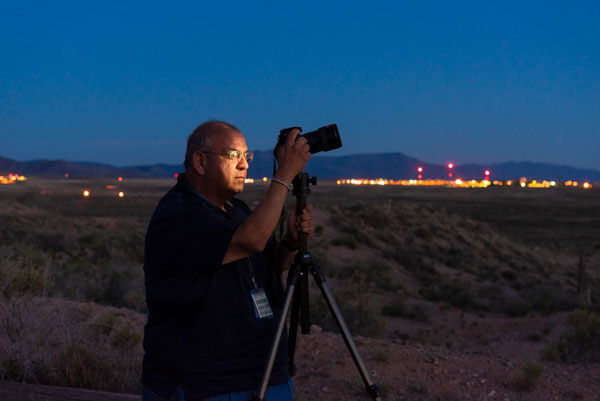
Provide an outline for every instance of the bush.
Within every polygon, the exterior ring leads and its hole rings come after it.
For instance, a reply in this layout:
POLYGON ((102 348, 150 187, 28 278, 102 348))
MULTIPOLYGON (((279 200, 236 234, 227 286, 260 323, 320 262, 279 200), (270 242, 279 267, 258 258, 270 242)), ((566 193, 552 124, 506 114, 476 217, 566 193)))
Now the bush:
POLYGON ((544 371, 543 366, 539 364, 531 362, 522 367, 518 374, 514 379, 514 384, 517 390, 522 391, 529 392, 534 390, 536 386, 544 371))
POLYGON ((403 296, 396 296, 386 305, 382 309, 382 314, 385 316, 402 317, 406 315, 406 307, 405 300, 403 296))
POLYGON ((571 363, 582 362, 600 362, 600 314, 586 310, 576 310, 569 315, 569 320, 570 326, 569 330, 542 352, 543 358, 557 362, 571 363))
MULTIPOLYGON (((366 292, 357 285, 350 284, 340 290, 334 292, 334 297, 341 311, 344 320, 353 335, 361 335, 369 337, 377 337, 383 333, 385 326, 385 319, 373 310, 366 292)), ((327 331, 337 331, 337 326, 324 300, 321 296, 313 296, 310 300, 310 314, 312 322, 327 331)))
POLYGON ((396 291, 401 287, 393 281, 389 275, 391 269, 389 265, 381 261, 375 261, 369 264, 368 264, 357 261, 341 267, 337 274, 337 278, 341 279, 350 280, 354 283, 374 284, 375 288, 385 291, 396 291))

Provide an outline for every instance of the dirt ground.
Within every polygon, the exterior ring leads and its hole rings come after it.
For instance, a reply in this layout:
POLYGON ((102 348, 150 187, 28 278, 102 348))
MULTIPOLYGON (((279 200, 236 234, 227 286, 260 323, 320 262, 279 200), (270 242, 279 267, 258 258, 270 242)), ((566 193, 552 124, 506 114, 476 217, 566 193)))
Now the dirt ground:
MULTIPOLYGON (((418 344, 403 344, 398 340, 382 340, 356 337, 355 340, 372 378, 382 388, 382 400, 437 400, 441 401, 464 400, 532 400, 540 401, 561 400, 600 400, 600 364, 586 364, 568 365, 534 362, 544 369, 538 379, 532 379, 524 369, 528 363, 539 358, 532 358, 536 347, 525 340, 513 341, 528 332, 529 324, 538 323, 553 325, 560 324, 564 316, 553 316, 544 321, 528 322, 522 321, 522 329, 515 327, 508 329, 502 341, 491 347, 480 346, 462 350, 447 348, 443 346, 426 346, 418 344)), ((362 381, 341 336, 336 333, 322 332, 319 327, 313 326, 310 335, 299 335, 296 361, 297 373, 294 379, 295 397, 296 401, 337 400, 368 400, 362 381)), ((495 331, 502 333, 504 328, 500 321, 495 331)))

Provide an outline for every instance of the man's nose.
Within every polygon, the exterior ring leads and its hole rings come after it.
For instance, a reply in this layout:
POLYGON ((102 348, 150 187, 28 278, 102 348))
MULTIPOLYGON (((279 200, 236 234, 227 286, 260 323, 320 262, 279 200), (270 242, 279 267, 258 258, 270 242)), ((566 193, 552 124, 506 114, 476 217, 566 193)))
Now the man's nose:
POLYGON ((249 164, 245 157, 242 155, 240 160, 238 162, 237 168, 243 170, 247 170, 249 166, 249 164))

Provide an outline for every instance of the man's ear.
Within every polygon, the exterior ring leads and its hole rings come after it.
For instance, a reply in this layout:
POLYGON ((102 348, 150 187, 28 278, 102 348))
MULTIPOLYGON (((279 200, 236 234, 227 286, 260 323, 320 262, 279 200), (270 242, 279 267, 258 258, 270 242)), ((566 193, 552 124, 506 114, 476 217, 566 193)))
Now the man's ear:
POLYGON ((200 151, 196 151, 193 155, 193 167, 197 174, 202 175, 204 174, 205 170, 204 164, 205 160, 205 157, 200 151))

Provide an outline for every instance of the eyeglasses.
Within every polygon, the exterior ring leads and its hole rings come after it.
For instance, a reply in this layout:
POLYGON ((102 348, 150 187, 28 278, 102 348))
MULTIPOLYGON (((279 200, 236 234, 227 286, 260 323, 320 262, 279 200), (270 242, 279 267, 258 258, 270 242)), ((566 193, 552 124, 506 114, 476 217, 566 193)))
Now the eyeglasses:
POLYGON ((209 154, 226 156, 228 160, 232 161, 236 160, 238 162, 242 161, 241 160, 243 156, 249 164, 252 161, 254 156, 253 152, 242 152, 236 150, 232 150, 225 152, 221 153, 209 152, 204 152, 202 153, 209 154))

